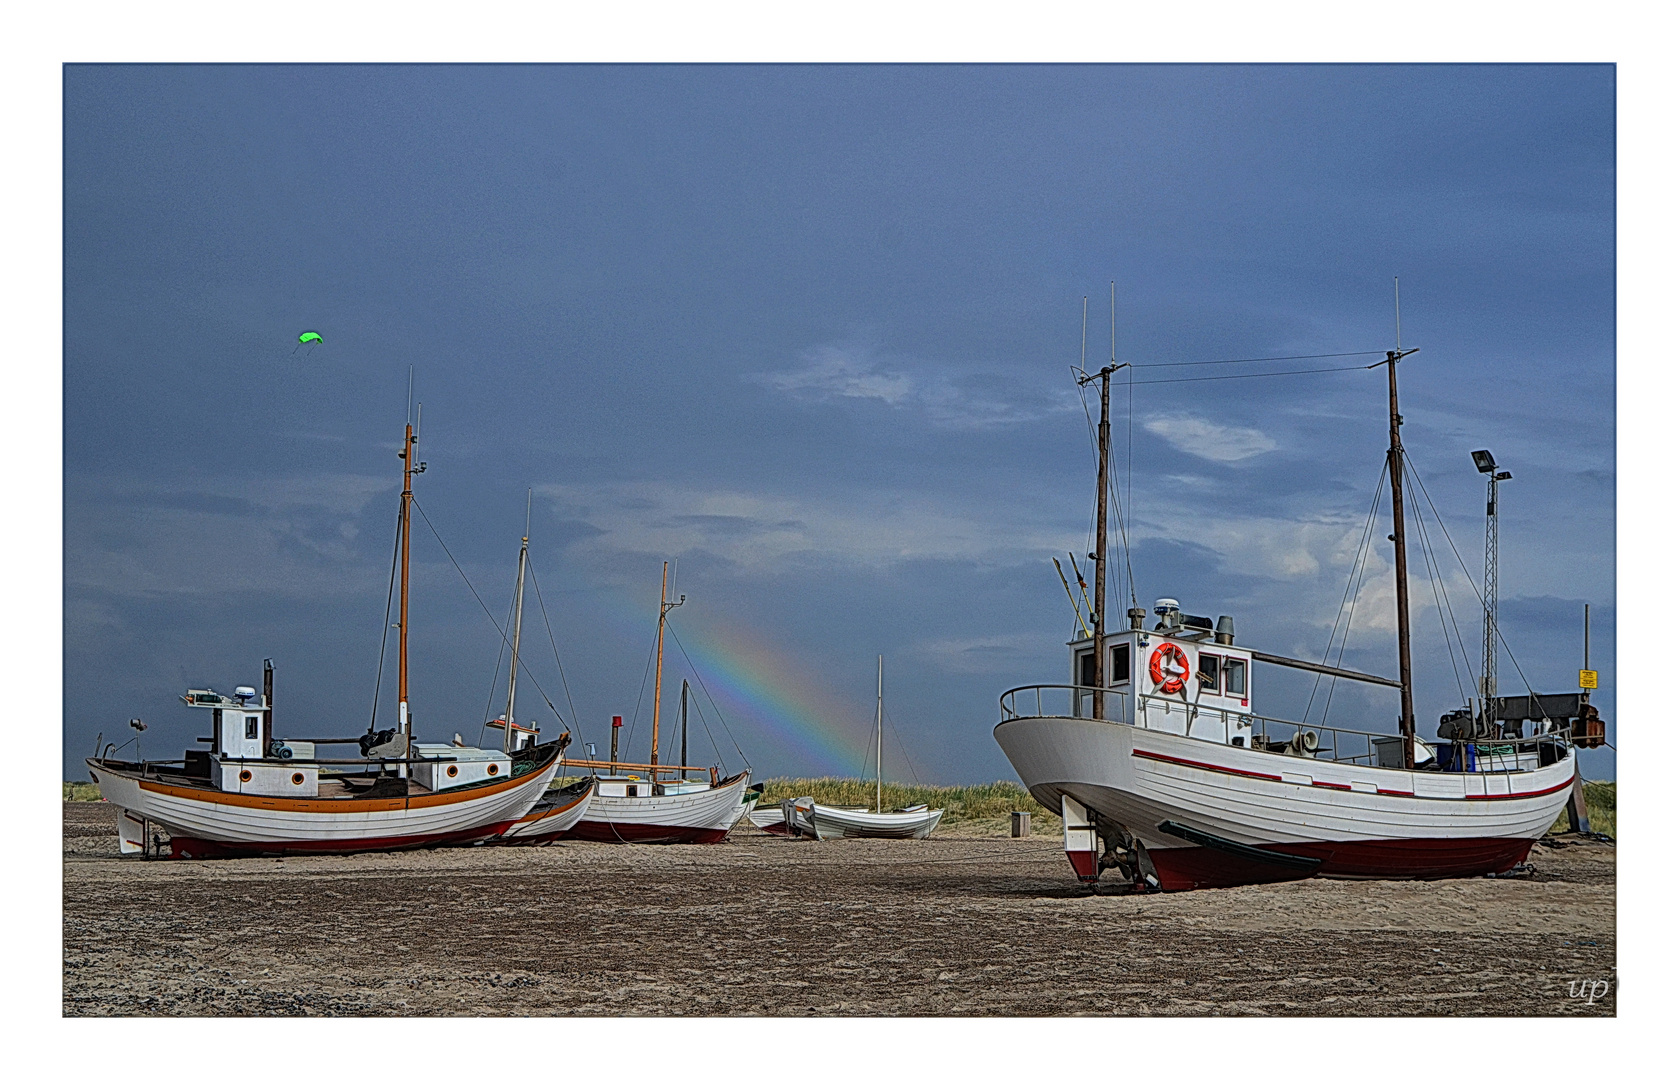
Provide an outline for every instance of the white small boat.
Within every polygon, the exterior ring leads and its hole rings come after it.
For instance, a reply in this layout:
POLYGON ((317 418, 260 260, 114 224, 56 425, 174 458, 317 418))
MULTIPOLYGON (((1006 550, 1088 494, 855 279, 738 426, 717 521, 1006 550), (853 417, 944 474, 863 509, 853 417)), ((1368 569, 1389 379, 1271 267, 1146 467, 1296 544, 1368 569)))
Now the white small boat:
POLYGON ((924 804, 893 811, 882 812, 863 809, 834 807, 815 803, 811 815, 816 836, 822 840, 855 838, 925 839, 933 832, 942 816, 942 809, 930 809, 924 804))
POLYGON ((926 839, 938 825, 944 811, 919 804, 892 811, 883 811, 881 764, 883 701, 883 656, 877 659, 877 798, 875 808, 829 806, 806 799, 783 805, 783 831, 815 836, 819 840, 850 838, 910 839, 926 839))
POLYGON ((746 816, 748 821, 753 825, 764 831, 777 834, 785 834, 789 831, 786 826, 784 811, 778 806, 773 808, 750 810, 746 816))
POLYGON ((596 778, 591 777, 547 791, 529 811, 502 834, 496 842, 506 844, 543 844, 552 842, 577 825, 588 809, 596 787, 596 778))

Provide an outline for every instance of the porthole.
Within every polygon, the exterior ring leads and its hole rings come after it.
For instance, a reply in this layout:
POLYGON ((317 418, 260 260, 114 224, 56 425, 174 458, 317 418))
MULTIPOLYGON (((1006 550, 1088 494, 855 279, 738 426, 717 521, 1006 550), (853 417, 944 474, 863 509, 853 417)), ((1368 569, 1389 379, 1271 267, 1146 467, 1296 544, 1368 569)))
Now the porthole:
POLYGON ((492 776, 497 775, 499 770, 498 765, 494 764, 490 764, 487 768, 487 773, 492 776))
POLYGON ((301 772, 294 772, 291 777, 291 782, 295 785, 303 785, 305 778, 301 772))
POLYGON ((451 778, 458 776, 458 768, 454 765, 449 765, 446 770, 446 775, 451 778))
POLYGON ((241 783, 249 783, 252 779, 252 774, 250 770, 246 769, 241 771, 239 774, 239 779, 241 783))

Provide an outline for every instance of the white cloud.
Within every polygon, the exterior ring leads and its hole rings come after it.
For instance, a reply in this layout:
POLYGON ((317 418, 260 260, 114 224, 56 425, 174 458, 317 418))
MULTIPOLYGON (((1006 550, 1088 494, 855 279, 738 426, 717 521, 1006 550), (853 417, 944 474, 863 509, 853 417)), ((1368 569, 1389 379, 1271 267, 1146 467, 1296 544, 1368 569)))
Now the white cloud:
POLYGON ((1277 444, 1260 430, 1221 425, 1196 416, 1174 416, 1156 415, 1143 423, 1145 429, 1165 440, 1176 449, 1213 462, 1232 463, 1248 459, 1275 449, 1277 444))
POLYGON ((748 379, 803 401, 824 402, 847 399, 878 402, 894 409, 914 409, 938 426, 956 428, 986 428, 1019 423, 1077 408, 1077 398, 1070 390, 1059 394, 1039 387, 1021 385, 1011 378, 984 371, 961 376, 947 371, 930 371, 921 366, 887 362, 876 357, 870 350, 827 345, 805 351, 800 366, 788 370, 750 375, 748 379))
POLYGON ((791 556, 880 567, 922 559, 955 559, 994 565, 1009 564, 1082 543, 1081 538, 1054 528, 1001 520, 994 512, 970 512, 930 504, 925 497, 906 493, 858 491, 812 498, 721 489, 708 490, 659 482, 637 482, 594 486, 539 485, 535 491, 551 501, 559 516, 588 523, 590 534, 573 542, 574 549, 668 555, 704 553, 765 575, 783 572, 791 556))

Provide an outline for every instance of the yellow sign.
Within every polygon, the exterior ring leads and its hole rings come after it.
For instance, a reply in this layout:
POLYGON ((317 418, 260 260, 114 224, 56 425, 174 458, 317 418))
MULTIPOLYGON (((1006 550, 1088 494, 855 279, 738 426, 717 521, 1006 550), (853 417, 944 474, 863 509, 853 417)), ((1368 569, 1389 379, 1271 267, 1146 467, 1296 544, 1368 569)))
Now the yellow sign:
POLYGON ((1598 674, 1596 670, 1581 669, 1579 673, 1579 685, 1581 689, 1588 690, 1593 690, 1598 688, 1598 674))

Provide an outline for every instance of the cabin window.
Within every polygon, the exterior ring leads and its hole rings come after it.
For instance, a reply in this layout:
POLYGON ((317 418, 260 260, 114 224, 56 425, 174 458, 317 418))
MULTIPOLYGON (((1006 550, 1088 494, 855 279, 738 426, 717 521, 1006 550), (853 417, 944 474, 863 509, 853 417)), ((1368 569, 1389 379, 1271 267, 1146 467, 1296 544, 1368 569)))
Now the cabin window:
POLYGON ((1198 678, 1204 692, 1215 694, 1219 693, 1220 678, 1220 665, 1221 657, 1202 653, 1198 659, 1198 678))
POLYGON ((245 717, 245 738, 248 740, 255 740, 258 736, 258 716, 254 714, 247 714, 245 717))
POLYGON ((1247 682, 1247 664, 1246 660, 1227 659, 1225 663, 1225 682, 1227 694, 1244 698, 1248 697, 1247 682))
POLYGON ((1131 652, 1129 643, 1111 647, 1111 670, 1113 683, 1128 683, 1131 677, 1130 662, 1131 652))
POLYGON ((1096 667, 1096 657, 1093 651, 1078 653, 1078 685, 1090 687, 1098 686, 1096 667))

